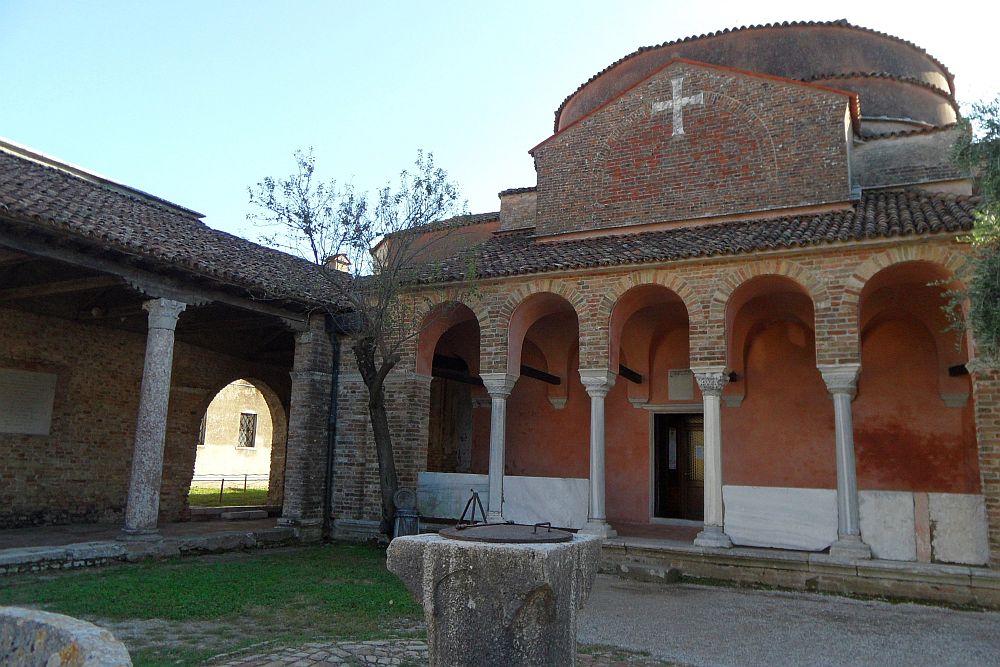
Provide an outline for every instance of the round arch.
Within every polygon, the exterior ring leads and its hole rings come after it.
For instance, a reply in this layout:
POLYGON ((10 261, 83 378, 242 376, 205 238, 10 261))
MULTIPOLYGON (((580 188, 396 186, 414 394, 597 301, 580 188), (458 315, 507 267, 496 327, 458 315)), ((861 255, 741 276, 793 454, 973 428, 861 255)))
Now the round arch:
MULTIPOLYGON (((229 387, 241 382, 249 384, 258 392, 267 411, 270 423, 270 457, 267 464, 268 478, 267 504, 273 506, 282 506, 288 431, 288 418, 287 407, 278 394, 267 382, 252 376, 240 376, 228 381, 217 383, 202 401, 196 416, 203 424, 207 425, 209 409, 218 396, 229 387)), ((199 445, 203 444, 204 430, 199 428, 199 445)), ((191 472, 192 477, 197 469, 198 462, 196 456, 191 472)), ((214 471, 207 472, 222 474, 228 474, 228 470, 214 471)))
POLYGON ((417 342, 415 360, 415 371, 417 375, 430 376, 432 372, 434 352, 440 339, 448 330, 457 325, 474 320, 481 331, 481 321, 474 311, 466 304, 456 301, 445 301, 432 306, 422 320, 421 328, 417 342))

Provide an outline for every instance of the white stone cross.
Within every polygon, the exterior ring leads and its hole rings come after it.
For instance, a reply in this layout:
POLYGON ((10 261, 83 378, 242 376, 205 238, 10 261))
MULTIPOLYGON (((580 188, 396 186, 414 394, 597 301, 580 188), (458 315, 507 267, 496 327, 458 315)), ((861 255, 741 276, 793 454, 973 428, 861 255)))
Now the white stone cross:
POLYGON ((682 87, 683 77, 679 77, 671 79, 672 89, 672 100, 667 101, 653 102, 652 109, 653 113, 672 109, 673 117, 672 123, 673 127, 672 136, 684 134, 682 110, 684 106, 695 105, 704 105, 704 95, 702 91, 695 95, 687 97, 682 97, 682 87))

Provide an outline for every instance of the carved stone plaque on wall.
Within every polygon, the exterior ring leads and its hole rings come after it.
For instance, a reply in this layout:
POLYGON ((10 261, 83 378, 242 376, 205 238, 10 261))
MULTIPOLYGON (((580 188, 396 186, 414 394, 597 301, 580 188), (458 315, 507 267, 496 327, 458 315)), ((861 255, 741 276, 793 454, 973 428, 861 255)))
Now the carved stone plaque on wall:
POLYGON ((672 401, 681 400, 693 400, 694 396, 693 387, 693 375, 690 369, 670 369, 668 372, 668 399, 672 401))
POLYGON ((50 432, 57 376, 53 374, 7 369, 0 369, 0 433, 11 433, 35 435, 46 435, 50 432))

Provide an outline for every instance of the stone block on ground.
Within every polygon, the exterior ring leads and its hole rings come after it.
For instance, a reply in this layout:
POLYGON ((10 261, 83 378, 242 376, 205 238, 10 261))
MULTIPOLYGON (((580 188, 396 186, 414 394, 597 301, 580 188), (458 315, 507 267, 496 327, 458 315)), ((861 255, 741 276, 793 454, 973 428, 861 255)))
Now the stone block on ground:
POLYGON ((431 665, 571 665, 575 663, 577 613, 587 599, 597 571, 601 542, 597 537, 577 534, 569 542, 541 544, 501 544, 453 540, 437 535, 406 536, 395 539, 389 544, 387 565, 403 582, 425 612, 431 665))
POLYGON ((837 540, 837 524, 836 491, 827 489, 745 486, 727 486, 723 487, 725 511, 725 532, 736 545, 813 551, 824 550, 837 540))
POLYGON ((13 607, 0 607, 0 664, 11 667, 130 667, 132 663, 125 646, 108 631, 90 623, 64 615, 13 607))
POLYGON ((989 562, 989 547, 987 530, 985 502, 983 495, 963 494, 929 493, 929 508, 932 542, 932 559, 938 562, 974 565, 982 565, 989 562))
POLYGON ((902 561, 913 561, 917 558, 913 492, 889 491, 866 491, 859 492, 860 504, 860 524, 862 540, 871 547, 872 554, 875 558, 902 561))
POLYGON ((223 511, 220 515, 221 520, 249 520, 266 519, 268 516, 268 511, 261 509, 256 510, 241 510, 223 511))

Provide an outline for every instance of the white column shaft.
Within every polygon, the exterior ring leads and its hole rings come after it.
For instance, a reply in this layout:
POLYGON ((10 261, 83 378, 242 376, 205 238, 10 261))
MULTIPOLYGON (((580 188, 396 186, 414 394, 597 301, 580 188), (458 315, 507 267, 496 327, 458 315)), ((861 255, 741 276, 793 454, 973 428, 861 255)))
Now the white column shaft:
POLYGON ((513 389, 517 376, 500 373, 481 373, 484 385, 491 398, 491 422, 489 468, 488 472, 489 492, 487 511, 489 521, 503 521, 503 483, 505 471, 506 404, 507 398, 513 389))
POLYGON ((871 558, 870 548, 860 539, 859 500, 853 435, 852 400, 856 394, 857 382, 860 371, 860 363, 847 364, 827 365, 819 367, 834 404, 835 434, 835 451, 837 474, 838 539, 830 548, 830 556, 840 561, 871 558))
POLYGON ((703 397, 704 435, 703 463, 704 507, 704 528, 694 541, 696 545, 709 547, 726 548, 733 546, 731 541, 724 531, 724 512, 722 486, 721 439, 721 394, 729 378, 728 369, 720 367, 692 368, 703 397))
POLYGON ((844 393, 835 393, 833 397, 835 413, 835 427, 837 474, 838 528, 840 535, 860 535, 859 504, 853 434, 851 395, 844 393))
POLYGON ((589 516, 590 521, 598 521, 602 522, 606 520, 605 497, 605 395, 591 394, 590 457, 590 483, 589 516))
POLYGON ((615 374, 606 369, 580 369, 581 381, 591 399, 590 432, 590 460, 588 521, 582 532, 596 534, 602 537, 612 537, 617 534, 606 521, 605 446, 605 399, 615 382, 615 374))
POLYGON ((142 305, 149 313, 147 339, 128 493, 124 529, 126 533, 136 535, 155 533, 158 515, 171 376, 175 325, 186 304, 168 299, 155 299, 142 305))
POLYGON ((489 511, 492 518, 499 518, 502 514, 503 490, 503 480, 505 469, 505 442, 506 420, 506 396, 492 396, 489 468, 489 511))
POLYGON ((704 522, 706 526, 716 526, 722 528, 723 522, 722 472, 721 457, 721 425, 720 396, 707 393, 703 395, 704 423, 704 522))

